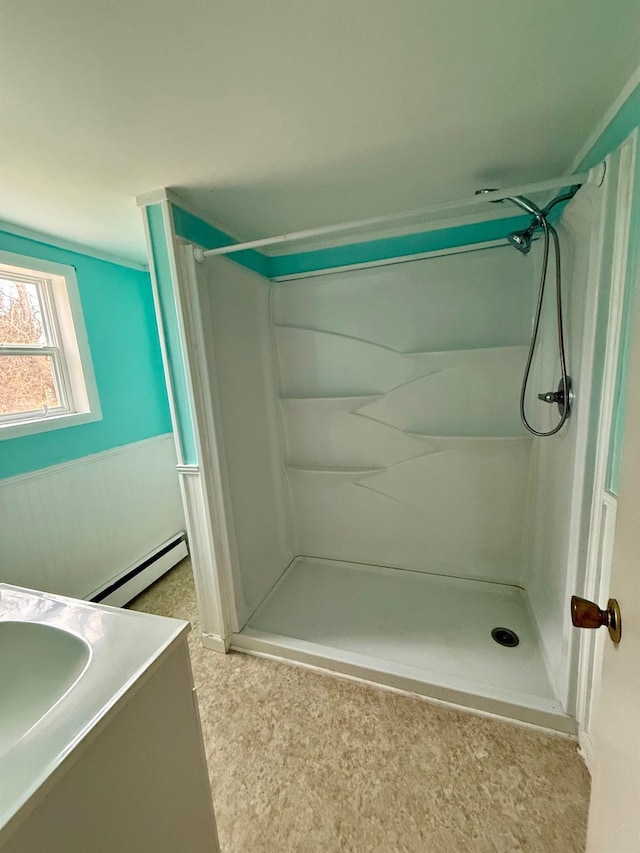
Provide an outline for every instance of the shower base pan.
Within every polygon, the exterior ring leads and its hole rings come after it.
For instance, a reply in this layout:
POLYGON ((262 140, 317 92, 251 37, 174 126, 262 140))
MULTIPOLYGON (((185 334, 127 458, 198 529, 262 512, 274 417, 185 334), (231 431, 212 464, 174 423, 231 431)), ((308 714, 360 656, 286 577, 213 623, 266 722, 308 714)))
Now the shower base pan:
POLYGON ((508 585, 300 556, 294 560, 241 632, 233 636, 232 649, 293 661, 484 712, 575 735, 575 721, 565 713, 550 684, 525 591, 508 585), (499 646, 490 633, 497 627, 512 629, 520 640, 516 647, 499 646))

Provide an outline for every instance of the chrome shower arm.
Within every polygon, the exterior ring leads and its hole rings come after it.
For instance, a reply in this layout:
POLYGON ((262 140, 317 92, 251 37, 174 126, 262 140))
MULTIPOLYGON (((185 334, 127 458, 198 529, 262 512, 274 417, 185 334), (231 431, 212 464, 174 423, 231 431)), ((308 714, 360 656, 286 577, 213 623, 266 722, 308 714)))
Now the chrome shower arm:
MULTIPOLYGON (((526 212, 535 217, 537 222, 541 223, 545 215, 536 204, 529 199, 521 195, 516 196, 506 196, 502 198, 491 200, 494 203, 502 203, 505 201, 510 201, 526 212)), ((496 192, 496 188, 483 188, 475 191, 475 195, 484 195, 490 193, 496 192)))
POLYGON ((577 184, 571 186, 566 192, 561 194, 550 201, 546 207, 542 211, 542 215, 546 218, 551 210, 558 204, 572 199, 583 184, 577 184))
POLYGON ((545 216, 545 212, 541 210, 535 203, 523 196, 510 196, 503 200, 511 201, 523 210, 535 217, 539 224, 545 216))

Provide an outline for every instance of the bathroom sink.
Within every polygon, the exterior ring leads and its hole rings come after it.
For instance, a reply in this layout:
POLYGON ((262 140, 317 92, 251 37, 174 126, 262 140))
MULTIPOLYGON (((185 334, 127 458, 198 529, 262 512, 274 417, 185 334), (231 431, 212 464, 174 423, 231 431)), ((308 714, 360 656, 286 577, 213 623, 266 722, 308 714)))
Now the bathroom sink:
POLYGON ((110 721, 131 691, 145 678, 165 651, 183 641, 189 626, 186 622, 86 602, 0 583, 0 849, 27 812, 47 793, 65 764, 76 760, 98 730, 110 721))
POLYGON ((0 719, 0 755, 10 748, 50 710, 75 682, 87 666, 90 656, 89 646, 80 638, 73 634, 53 626, 31 622, 6 621, 0 623, 0 719))

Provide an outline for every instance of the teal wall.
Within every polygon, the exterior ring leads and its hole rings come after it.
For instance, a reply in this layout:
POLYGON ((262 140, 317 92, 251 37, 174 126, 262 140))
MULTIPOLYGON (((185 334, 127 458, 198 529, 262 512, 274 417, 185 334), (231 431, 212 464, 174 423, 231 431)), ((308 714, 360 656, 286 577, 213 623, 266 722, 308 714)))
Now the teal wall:
POLYGON ((0 250, 72 266, 75 270, 102 412, 101 421, 0 441, 0 479, 55 465, 171 431, 171 423, 156 325, 150 277, 147 273, 40 242, 0 231, 0 250))
MULTIPOLYGON (((630 337, 634 304, 640 267, 640 152, 638 152, 635 168, 635 175, 630 230, 629 255, 627 261, 627 271, 622 323, 620 351, 615 392, 614 415, 607 473, 607 489, 615 494, 619 493, 626 409, 630 337)), ((609 153, 621 145, 624 141, 640 124, 640 85, 632 93, 593 145, 576 170, 582 171, 596 165, 609 153)))
POLYGON ((614 403, 614 412, 611 442, 609 452, 607 479, 607 488, 614 494, 619 494, 627 400, 628 372, 633 314, 640 271, 640 156, 636 160, 630 231, 630 241, 622 322, 620 347, 614 403))
POLYGON ((183 464, 198 464, 196 441, 189 394, 183 344, 181 339, 175 299, 173 289, 173 280, 166 234, 164 215, 161 205, 153 205, 145 209, 151 245, 152 258, 160 306, 168 366, 171 377, 171 384, 183 464))

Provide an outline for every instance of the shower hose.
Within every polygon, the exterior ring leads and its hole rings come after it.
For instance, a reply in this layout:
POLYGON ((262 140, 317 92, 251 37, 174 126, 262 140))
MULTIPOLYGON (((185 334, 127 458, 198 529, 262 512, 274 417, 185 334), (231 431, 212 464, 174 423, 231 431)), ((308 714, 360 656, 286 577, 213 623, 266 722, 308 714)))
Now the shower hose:
POLYGON ((520 398, 520 414, 523 424, 529 432, 538 437, 546 437, 554 435, 560 431, 568 418, 570 413, 570 390, 567 372, 562 307, 561 259, 559 238, 556 229, 547 222, 546 217, 542 216, 539 221, 544 233, 544 246, 543 259, 535 318, 530 346, 522 383, 520 398), (560 419, 556 426, 548 431, 539 431, 530 424, 525 409, 525 398, 539 331, 548 269, 550 242, 550 235, 553 239, 554 245, 556 289, 557 340, 561 372, 561 382, 564 404, 560 419))

